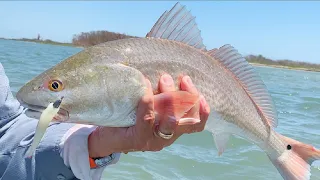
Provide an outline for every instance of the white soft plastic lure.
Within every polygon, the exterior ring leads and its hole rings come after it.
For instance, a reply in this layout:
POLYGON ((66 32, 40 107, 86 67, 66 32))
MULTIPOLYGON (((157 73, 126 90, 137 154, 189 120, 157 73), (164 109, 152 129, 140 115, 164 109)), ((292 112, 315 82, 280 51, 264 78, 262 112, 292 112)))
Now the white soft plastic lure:
POLYGON ((39 120, 34 137, 33 141, 31 145, 26 153, 25 157, 31 157, 35 151, 45 133, 45 132, 51 121, 58 112, 60 108, 60 103, 61 105, 62 97, 61 100, 58 100, 53 103, 50 103, 47 107, 42 113, 39 120))

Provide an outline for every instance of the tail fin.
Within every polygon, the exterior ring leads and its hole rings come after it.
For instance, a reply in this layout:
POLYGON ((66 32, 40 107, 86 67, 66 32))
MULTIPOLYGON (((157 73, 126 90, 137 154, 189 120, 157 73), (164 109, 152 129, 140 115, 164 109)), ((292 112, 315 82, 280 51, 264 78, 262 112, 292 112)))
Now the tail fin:
POLYGON ((180 118, 188 111, 197 103, 199 99, 199 95, 192 94, 186 91, 178 91, 174 92, 167 92, 156 95, 155 98, 159 100, 155 101, 154 108, 157 113, 161 114, 165 113, 178 119, 180 119, 179 122, 180 125, 195 124, 199 122, 200 122, 200 120, 192 118, 180 118))
POLYGON ((287 143, 286 148, 286 149, 282 154, 281 156, 275 159, 271 158, 270 158, 272 162, 276 167, 282 176, 285 180, 309 180, 311 175, 310 170, 310 166, 315 160, 319 160, 320 158, 320 150, 317 149, 312 146, 298 141, 282 135, 279 135, 282 140, 287 143))

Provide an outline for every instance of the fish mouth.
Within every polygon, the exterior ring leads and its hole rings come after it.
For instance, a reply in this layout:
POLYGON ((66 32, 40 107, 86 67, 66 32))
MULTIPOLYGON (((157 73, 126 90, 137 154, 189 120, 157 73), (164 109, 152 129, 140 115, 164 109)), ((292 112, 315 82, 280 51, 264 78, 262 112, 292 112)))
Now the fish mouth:
MULTIPOLYGON (((47 107, 42 106, 38 105, 36 105, 28 104, 21 99, 19 99, 21 105, 26 108, 25 114, 29 117, 40 119, 40 117, 42 113, 47 107)), ((69 118, 69 111, 60 107, 59 111, 58 112, 54 117, 52 120, 52 121, 63 122, 68 120, 69 118)))

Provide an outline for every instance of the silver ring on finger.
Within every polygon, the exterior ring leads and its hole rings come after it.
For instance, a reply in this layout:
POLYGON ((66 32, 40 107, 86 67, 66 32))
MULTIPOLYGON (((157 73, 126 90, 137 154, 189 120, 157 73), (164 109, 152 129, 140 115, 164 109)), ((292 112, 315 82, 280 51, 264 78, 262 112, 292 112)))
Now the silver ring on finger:
POLYGON ((172 138, 174 134, 173 133, 169 134, 165 134, 160 131, 159 128, 156 128, 156 131, 154 131, 155 136, 161 137, 162 138, 168 140, 172 138))

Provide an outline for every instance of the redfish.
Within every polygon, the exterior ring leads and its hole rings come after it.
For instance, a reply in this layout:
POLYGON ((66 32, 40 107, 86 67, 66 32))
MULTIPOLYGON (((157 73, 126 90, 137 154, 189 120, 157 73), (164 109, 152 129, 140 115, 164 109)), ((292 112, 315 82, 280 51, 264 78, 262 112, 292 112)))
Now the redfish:
MULTIPOLYGON (((160 75, 167 72, 175 79, 179 79, 183 75, 189 75, 210 106, 211 110, 205 129, 212 133, 219 155, 224 152, 230 135, 243 137, 254 143, 264 151, 285 180, 306 180, 310 178, 310 166, 313 161, 320 159, 320 151, 312 146, 297 141, 279 134, 274 129, 278 124, 277 112, 270 95, 263 82, 254 69, 236 49, 230 45, 225 45, 208 51, 203 43, 200 31, 197 26, 195 19, 185 7, 177 3, 171 10, 167 11, 160 17, 146 37, 116 40, 89 47, 63 61, 39 75, 22 87, 16 95, 19 101, 35 113, 41 113, 48 104, 64 96, 57 116, 53 121, 88 124, 117 127, 128 127, 135 124, 135 114, 138 102, 145 92, 145 85, 143 77, 148 78, 153 85, 153 89, 157 93, 157 83, 160 75)), ((188 95, 175 98, 178 94, 172 95, 173 99, 177 99, 181 102, 184 98, 188 99, 189 107, 196 102, 196 98, 192 98, 188 95)), ((178 103, 175 107, 183 106, 184 103, 178 103)), ((179 88, 178 81, 175 87, 179 88)))

